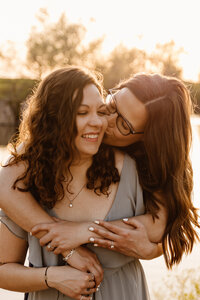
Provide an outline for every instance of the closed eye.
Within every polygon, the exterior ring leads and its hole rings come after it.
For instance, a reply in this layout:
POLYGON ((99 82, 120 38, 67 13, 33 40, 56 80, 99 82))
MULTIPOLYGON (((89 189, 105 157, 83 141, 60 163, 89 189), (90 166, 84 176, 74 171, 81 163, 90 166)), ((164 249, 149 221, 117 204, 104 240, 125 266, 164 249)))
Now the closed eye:
POLYGON ((122 125, 124 129, 129 129, 129 128, 126 122, 122 119, 122 125))
POLYGON ((76 113, 78 114, 76 115, 85 115, 89 112, 85 111, 81 111, 76 113))
POLYGON ((104 111, 98 111, 98 114, 103 116, 108 115, 109 115, 108 111, 106 110, 102 110, 104 111))

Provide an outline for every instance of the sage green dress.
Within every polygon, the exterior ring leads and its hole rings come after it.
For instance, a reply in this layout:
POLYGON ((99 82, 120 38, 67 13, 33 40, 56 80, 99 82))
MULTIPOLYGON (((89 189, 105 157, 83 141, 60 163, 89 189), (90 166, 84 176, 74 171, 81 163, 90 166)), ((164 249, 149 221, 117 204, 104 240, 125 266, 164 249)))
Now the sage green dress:
MULTIPOLYGON (((95 247, 91 244, 88 244, 87 247, 96 253, 104 269, 104 278, 101 284, 99 291, 93 294, 93 300, 150 300, 144 272, 139 260, 107 249, 95 247)), ((144 208, 142 191, 138 179, 135 163, 128 155, 125 155, 120 181, 115 199, 113 204, 105 219, 106 221, 110 221, 136 215, 144 214, 145 210, 144 208)), ((41 247, 37 238, 31 236, 12 221, 1 211, 1 220, 15 235, 28 241, 29 245, 29 262, 35 267, 51 266, 64 264, 61 255, 56 256, 51 252, 46 251, 46 249, 41 247)), ((54 289, 50 289, 42 291, 28 293, 28 300, 56 300, 60 299, 65 300, 71 300, 72 298, 66 296, 54 289)), ((51 216, 55 216, 54 211, 52 210, 48 211, 51 216)))

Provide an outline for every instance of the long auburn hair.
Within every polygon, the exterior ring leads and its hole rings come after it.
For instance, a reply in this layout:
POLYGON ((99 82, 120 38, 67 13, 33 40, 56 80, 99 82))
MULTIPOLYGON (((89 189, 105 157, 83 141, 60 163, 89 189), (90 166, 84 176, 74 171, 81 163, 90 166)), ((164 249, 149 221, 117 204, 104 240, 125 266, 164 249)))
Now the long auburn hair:
MULTIPOLYGON (((54 71, 46 77, 38 86, 31 97, 25 102, 24 109, 22 113, 22 120, 19 127, 19 132, 15 138, 11 143, 14 149, 12 152, 13 156, 7 166, 15 164, 24 161, 27 166, 25 173, 14 181, 13 187, 23 192, 30 191, 39 203, 49 208, 53 208, 56 202, 63 199, 65 192, 63 186, 64 180, 68 183, 67 188, 73 178, 70 172, 70 166, 77 152, 74 140, 77 134, 76 121, 77 111, 81 103, 83 96, 83 90, 86 85, 93 84, 97 87, 101 95, 103 95, 102 80, 101 76, 84 68, 71 66, 54 71), (20 188, 17 183, 22 180, 26 188, 20 188), (23 151, 18 151, 18 145, 23 145, 23 151)), ((115 167, 114 153, 111 147, 102 144, 97 154, 93 156, 93 160, 92 164, 87 171, 87 188, 92 189, 98 194, 102 193, 108 195, 108 189, 111 183, 119 181, 119 176, 118 171, 115 167)))
POLYGON ((162 242, 166 264, 168 268, 181 261, 183 253, 191 253, 193 245, 198 236, 193 226, 199 226, 197 210, 193 205, 191 197, 193 188, 193 173, 189 155, 192 138, 192 132, 191 128, 190 117, 192 110, 192 104, 189 92, 183 82, 173 77, 168 77, 157 74, 148 74, 140 73, 127 80, 118 85, 119 89, 126 87, 137 97, 137 99, 145 104, 148 114, 147 122, 145 128, 143 141, 138 142, 127 147, 125 149, 136 161, 139 176, 141 185, 144 191, 144 198, 147 212, 151 213, 155 218, 159 208, 157 204, 161 201, 167 210, 167 222, 162 242), (162 201, 159 197, 154 196, 161 194, 162 201))

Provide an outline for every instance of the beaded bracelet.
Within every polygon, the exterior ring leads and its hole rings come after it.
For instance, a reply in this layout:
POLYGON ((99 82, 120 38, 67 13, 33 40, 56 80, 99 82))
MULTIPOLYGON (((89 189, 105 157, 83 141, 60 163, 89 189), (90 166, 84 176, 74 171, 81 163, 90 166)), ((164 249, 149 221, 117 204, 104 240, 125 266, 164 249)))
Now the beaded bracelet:
POLYGON ((47 280, 48 282, 47 273, 49 267, 50 266, 46 267, 45 272, 45 277, 44 277, 46 285, 48 288, 51 288, 48 284, 47 280))
POLYGON ((73 254, 76 250, 74 249, 72 249, 69 254, 64 257, 63 259, 66 263, 68 260, 73 254))

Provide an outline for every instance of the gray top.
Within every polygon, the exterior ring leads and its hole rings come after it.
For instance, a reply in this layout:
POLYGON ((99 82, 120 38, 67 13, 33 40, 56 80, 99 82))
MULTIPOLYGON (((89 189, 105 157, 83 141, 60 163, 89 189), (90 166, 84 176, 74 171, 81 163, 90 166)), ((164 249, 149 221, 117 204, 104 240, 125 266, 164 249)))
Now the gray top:
MULTIPOLYGON (((93 294, 93 300, 150 300, 144 272, 139 260, 110 250, 98 247, 94 247, 91 243, 86 246, 96 253, 104 269, 104 278, 101 284, 99 291, 93 294)), ((114 202, 105 219, 107 221, 115 220, 142 214, 145 213, 142 190, 138 178, 135 163, 128 155, 125 155, 120 181, 114 202)), ((38 239, 23 230, 11 220, 1 211, 0 214, 1 220, 15 235, 28 241, 29 245, 29 262, 35 267, 40 267, 58 265, 64 265, 61 255, 56 256, 51 252, 46 251, 45 247, 42 248, 39 243, 38 239)), ((66 296, 54 289, 49 289, 44 291, 34 292, 29 293, 28 300, 55 300, 59 299, 66 300, 71 300, 72 298, 66 296)), ((55 216, 54 210, 49 210, 48 213, 53 216, 55 216)))

